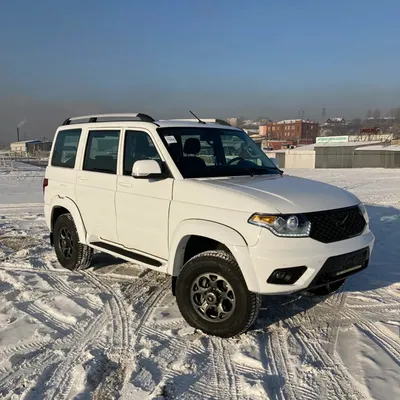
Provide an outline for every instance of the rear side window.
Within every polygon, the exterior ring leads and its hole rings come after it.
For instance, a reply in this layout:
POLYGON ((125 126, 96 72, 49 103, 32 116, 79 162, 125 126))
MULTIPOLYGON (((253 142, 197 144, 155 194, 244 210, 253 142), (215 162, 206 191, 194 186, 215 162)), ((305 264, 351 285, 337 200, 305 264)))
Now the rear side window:
POLYGON ((81 129, 72 129, 70 130, 63 130, 58 132, 52 155, 51 165, 57 167, 61 167, 74 169, 75 165, 77 150, 81 133, 81 129))
POLYGON ((93 130, 89 131, 83 167, 83 170, 97 172, 112 174, 116 174, 117 169, 118 149, 120 130, 93 130))

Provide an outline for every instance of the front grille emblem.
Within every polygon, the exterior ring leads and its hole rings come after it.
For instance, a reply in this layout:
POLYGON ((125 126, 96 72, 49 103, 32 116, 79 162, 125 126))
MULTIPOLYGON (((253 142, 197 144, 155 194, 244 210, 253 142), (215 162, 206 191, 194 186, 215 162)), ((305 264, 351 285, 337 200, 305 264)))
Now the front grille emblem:
POLYGON ((343 220, 338 220, 338 219, 335 221, 336 225, 344 226, 344 225, 348 219, 349 215, 348 213, 343 220))

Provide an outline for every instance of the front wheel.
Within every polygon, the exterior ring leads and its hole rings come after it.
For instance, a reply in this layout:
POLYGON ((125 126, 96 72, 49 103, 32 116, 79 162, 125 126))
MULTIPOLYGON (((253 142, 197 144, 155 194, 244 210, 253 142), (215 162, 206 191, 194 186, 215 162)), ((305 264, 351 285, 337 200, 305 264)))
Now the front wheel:
POLYGON ((257 317, 260 307, 262 297, 258 294, 249 292, 240 269, 233 256, 225 251, 206 251, 194 257, 187 262, 178 276, 176 284, 176 297, 178 306, 182 315, 190 325, 209 334, 222 337, 230 337, 241 334, 249 329, 257 317))

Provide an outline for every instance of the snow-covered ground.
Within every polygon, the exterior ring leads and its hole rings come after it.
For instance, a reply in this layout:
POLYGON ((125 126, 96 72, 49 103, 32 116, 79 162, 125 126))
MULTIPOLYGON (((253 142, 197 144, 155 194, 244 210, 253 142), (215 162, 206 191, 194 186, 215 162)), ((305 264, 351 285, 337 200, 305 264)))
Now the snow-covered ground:
POLYGON ((373 230, 377 240, 370 268, 349 279, 342 291, 326 300, 293 296, 264 298, 264 307, 253 330, 237 339, 221 339, 208 336, 190 329, 180 315, 170 290, 169 279, 155 272, 151 272, 98 253, 93 266, 85 272, 70 272, 60 267, 49 244, 42 209, 42 169, 16 163, 12 172, 0 171, 0 399, 7 399, 208 399, 400 399, 400 171, 375 169, 355 170, 293 170, 288 173, 332 183, 355 193, 367 204, 373 230))

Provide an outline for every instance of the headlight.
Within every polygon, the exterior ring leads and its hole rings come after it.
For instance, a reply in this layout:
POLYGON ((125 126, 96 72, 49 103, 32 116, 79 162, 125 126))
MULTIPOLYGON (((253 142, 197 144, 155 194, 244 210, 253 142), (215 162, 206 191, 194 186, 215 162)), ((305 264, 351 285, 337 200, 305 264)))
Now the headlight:
POLYGON ((279 215, 257 214, 259 213, 253 215, 249 218, 248 222, 254 225, 264 227, 268 229, 276 235, 282 237, 308 237, 310 233, 311 225, 310 221, 303 215, 279 215))
POLYGON ((363 203, 360 203, 359 206, 359 208, 362 214, 365 219, 367 224, 369 224, 369 217, 366 209, 363 203))

